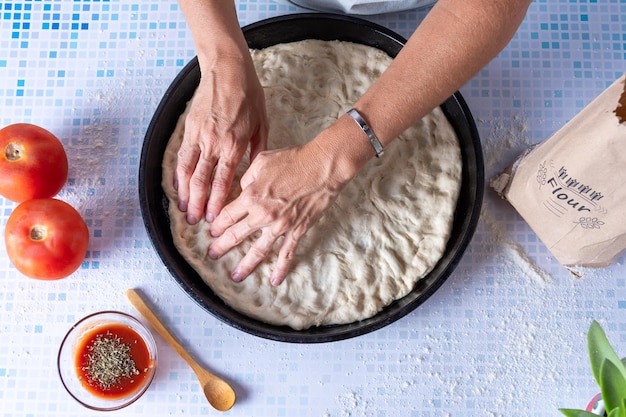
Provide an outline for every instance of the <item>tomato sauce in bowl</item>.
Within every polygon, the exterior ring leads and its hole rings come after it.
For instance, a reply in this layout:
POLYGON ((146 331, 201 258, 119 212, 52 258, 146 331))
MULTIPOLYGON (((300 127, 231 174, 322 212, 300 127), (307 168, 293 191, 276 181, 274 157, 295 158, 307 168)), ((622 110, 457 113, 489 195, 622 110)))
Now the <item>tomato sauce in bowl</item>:
POLYGON ((62 383, 70 395, 85 407, 101 411, 108 411, 122 408, 134 402, 147 390, 155 375, 157 359, 156 345, 150 332, 135 318, 124 313, 112 311, 106 311, 87 316, 74 325, 66 335, 61 345, 58 358, 58 368, 62 383))
POLYGON ((142 387, 151 367, 150 353, 146 343, 138 333, 126 325, 116 323, 97 328, 84 336, 79 344, 76 354, 76 370, 80 380, 87 390, 100 397, 113 399, 122 398, 134 392, 142 387))

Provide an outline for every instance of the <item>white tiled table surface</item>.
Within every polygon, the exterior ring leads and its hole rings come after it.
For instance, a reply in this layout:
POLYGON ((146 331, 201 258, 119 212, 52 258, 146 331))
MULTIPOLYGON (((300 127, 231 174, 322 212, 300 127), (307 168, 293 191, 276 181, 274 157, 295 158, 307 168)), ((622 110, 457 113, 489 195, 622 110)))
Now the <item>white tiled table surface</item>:
MULTIPOLYGON (((118 0, 46 1, 0 0, 0 125, 26 121, 46 127, 63 139, 70 159, 70 181, 59 196, 79 209, 90 227, 90 248, 82 268, 68 279, 42 283, 22 277, 8 261, 3 244, 0 250, 0 417, 88 416, 97 414, 81 407, 64 392, 55 369, 58 346, 67 329, 79 318, 99 310, 116 309, 137 315, 122 295, 127 288, 137 287, 146 292, 174 333, 203 362, 235 384, 239 397, 229 416, 410 416, 414 417, 447 416, 558 416, 557 407, 583 407, 597 391, 587 363, 585 335, 591 319, 599 320, 622 355, 626 355, 626 283, 623 258, 607 269, 587 272, 582 279, 574 279, 555 260, 513 209, 487 189, 481 220, 476 233, 458 268, 430 299, 407 317, 369 335, 330 344, 298 345, 268 341, 228 327, 196 305, 171 278, 150 243, 141 218, 137 189, 139 157, 145 131, 166 87, 196 52, 176 1, 118 0)), ((474 116, 483 142, 488 177, 507 165, 519 152, 553 133, 624 72, 626 55, 626 0, 536 0, 511 44, 461 90, 474 116)), ((215 415, 186 364, 157 336, 160 359, 157 378, 144 397, 128 408, 113 413, 120 416, 215 415)), ((274 16, 303 11, 284 1, 245 0, 236 2, 241 25, 274 16)), ((368 18, 408 37, 427 11, 377 16, 368 18)), ((4 226, 14 204, 0 198, 0 220, 4 226)))

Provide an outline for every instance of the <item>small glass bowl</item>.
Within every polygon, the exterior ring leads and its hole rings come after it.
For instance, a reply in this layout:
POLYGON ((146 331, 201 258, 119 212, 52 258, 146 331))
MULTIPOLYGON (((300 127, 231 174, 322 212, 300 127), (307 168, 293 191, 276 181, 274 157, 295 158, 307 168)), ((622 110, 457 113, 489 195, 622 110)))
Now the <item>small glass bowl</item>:
POLYGON ((70 395, 85 407, 99 411, 111 411, 123 408, 131 404, 143 395, 150 385, 156 373, 157 363, 157 351, 156 344, 152 335, 141 322, 126 313, 114 311, 102 311, 87 316, 80 320, 68 331, 61 344, 57 360, 58 370, 62 384, 70 395), (82 384, 78 371, 77 355, 84 338, 91 334, 97 329, 113 325, 124 325, 137 333, 143 340, 147 347, 149 355, 149 365, 146 370, 147 374, 140 385, 123 397, 108 398, 95 394, 82 384))

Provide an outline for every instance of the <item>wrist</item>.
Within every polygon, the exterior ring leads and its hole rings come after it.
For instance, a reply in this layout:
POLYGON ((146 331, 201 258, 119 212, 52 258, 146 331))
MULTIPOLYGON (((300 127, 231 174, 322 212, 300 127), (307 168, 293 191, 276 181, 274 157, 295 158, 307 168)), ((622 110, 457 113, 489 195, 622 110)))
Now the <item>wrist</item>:
POLYGON ((196 52, 201 69, 209 66, 216 66, 225 63, 230 62, 241 65, 248 62, 252 62, 249 50, 246 42, 242 34, 223 34, 222 36, 212 37, 196 41, 196 52))
POLYGON ((366 135, 353 118, 346 114, 344 114, 335 122, 318 135, 311 143, 316 146, 316 152, 326 161, 331 161, 332 165, 332 175, 334 180, 342 184, 349 182, 363 167, 366 163, 376 156, 376 152, 369 141, 366 135))
POLYGON ((357 110, 352 107, 347 113, 356 123, 363 132, 372 146, 375 152, 376 157, 380 157, 384 152, 383 147, 377 136, 371 127, 357 110))

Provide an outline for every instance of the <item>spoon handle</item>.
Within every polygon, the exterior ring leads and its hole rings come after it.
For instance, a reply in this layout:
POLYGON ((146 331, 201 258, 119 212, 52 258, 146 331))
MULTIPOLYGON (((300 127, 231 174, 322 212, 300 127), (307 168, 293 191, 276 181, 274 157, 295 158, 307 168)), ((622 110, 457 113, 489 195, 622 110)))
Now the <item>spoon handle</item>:
POLYGON ((194 370, 198 365, 178 341, 170 332, 142 298, 138 292, 133 289, 126 290, 126 296, 135 309, 142 315, 159 334, 194 370))

